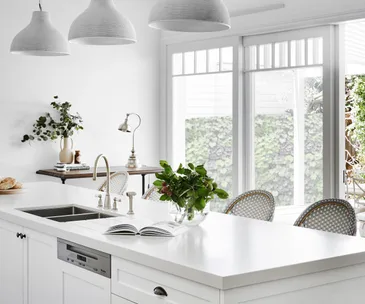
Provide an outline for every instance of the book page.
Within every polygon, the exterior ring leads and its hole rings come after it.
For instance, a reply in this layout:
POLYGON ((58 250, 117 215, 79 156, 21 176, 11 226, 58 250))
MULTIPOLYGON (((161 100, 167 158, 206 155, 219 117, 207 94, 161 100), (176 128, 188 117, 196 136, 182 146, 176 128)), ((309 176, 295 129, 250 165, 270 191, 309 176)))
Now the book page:
POLYGON ((138 234, 141 229, 147 225, 151 225, 152 221, 145 219, 140 219, 124 217, 119 217, 121 218, 116 218, 114 219, 115 225, 111 226, 105 233, 106 234, 118 234, 133 235, 138 234))
POLYGON ((188 230, 189 229, 185 226, 172 221, 165 221, 163 222, 159 222, 143 228, 141 229, 140 234, 143 236, 157 236, 172 237, 180 234, 188 230))

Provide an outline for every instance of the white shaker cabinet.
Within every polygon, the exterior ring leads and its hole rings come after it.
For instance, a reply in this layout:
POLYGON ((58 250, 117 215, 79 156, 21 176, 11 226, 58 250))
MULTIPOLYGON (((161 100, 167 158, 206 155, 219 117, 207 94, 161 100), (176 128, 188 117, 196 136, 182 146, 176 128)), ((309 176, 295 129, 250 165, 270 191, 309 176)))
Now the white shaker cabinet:
POLYGON ((120 297, 113 295, 112 294, 111 304, 137 304, 134 302, 132 302, 120 297))
POLYGON ((112 257, 112 293, 134 303, 141 304, 220 304, 220 294, 219 290, 213 288, 202 284, 171 275, 167 273, 125 260, 116 257, 112 257))
POLYGON ((111 294, 110 285, 110 279, 73 265, 60 260, 58 260, 60 267, 60 274, 62 283, 61 294, 62 304, 78 304, 82 303, 93 304, 110 304, 110 298, 111 294))
POLYGON ((57 239, 13 224, 5 221, 0 220, 0 304, 10 304, 61 304, 59 295, 60 285, 59 277, 57 274, 57 239))
POLYGON ((16 304, 25 304, 25 288, 26 284, 25 275, 25 264, 26 260, 24 255, 25 243, 20 237, 23 232, 23 228, 19 226, 0 220, 0 303, 5 304, 9 303, 16 304))
POLYGON ((28 304, 61 304, 60 293, 60 289, 61 283, 59 275, 58 276, 59 270, 57 261, 57 239, 28 229, 24 229, 25 238, 26 244, 27 268, 28 304))

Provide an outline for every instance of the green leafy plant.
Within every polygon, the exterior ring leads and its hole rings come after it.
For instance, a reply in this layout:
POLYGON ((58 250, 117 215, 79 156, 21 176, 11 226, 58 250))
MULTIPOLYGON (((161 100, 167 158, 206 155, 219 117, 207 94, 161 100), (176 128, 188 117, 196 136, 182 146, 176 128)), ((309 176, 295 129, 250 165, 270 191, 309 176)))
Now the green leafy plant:
POLYGON ((72 106, 70 102, 57 102, 58 96, 54 96, 55 101, 52 102, 51 105, 58 113, 59 118, 55 119, 50 113, 46 113, 44 116, 40 116, 33 125, 33 129, 32 134, 25 134, 23 137, 22 142, 31 141, 35 140, 42 141, 55 140, 60 137, 65 138, 71 137, 75 131, 83 130, 82 122, 82 118, 79 113, 73 114, 69 113, 72 106))
POLYGON ((208 177, 206 170, 203 165, 194 166, 191 162, 186 169, 181 163, 175 173, 167 161, 161 160, 160 165, 164 170, 160 173, 156 174, 157 179, 153 184, 158 188, 158 192, 162 195, 160 200, 165 201, 173 201, 179 208, 184 209, 189 221, 194 218, 194 211, 203 211, 208 201, 212 200, 216 196, 222 199, 228 199, 228 194, 225 190, 219 189, 213 178, 208 177))

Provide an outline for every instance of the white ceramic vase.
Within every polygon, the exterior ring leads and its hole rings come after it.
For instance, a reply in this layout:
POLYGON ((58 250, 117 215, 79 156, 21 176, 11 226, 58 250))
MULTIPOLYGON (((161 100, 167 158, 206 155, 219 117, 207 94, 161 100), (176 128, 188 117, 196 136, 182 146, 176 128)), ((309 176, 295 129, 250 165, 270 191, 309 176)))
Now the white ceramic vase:
POLYGON ((64 163, 69 164, 73 163, 73 142, 72 138, 66 137, 62 138, 61 137, 60 146, 61 150, 59 154, 59 158, 60 162, 64 163))

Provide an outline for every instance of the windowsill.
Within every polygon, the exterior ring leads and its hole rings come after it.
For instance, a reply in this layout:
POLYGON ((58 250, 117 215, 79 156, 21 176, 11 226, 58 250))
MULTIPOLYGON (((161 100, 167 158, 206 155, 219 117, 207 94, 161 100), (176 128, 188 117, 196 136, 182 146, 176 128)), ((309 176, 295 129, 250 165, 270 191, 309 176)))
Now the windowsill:
POLYGON ((273 222, 278 223, 286 224, 289 225, 293 225, 296 220, 300 215, 306 208, 308 206, 304 205, 298 206, 292 205, 294 206, 290 206, 276 207, 275 212, 274 218, 273 222))
POLYGON ((305 210, 308 206, 306 205, 301 205, 295 206, 297 205, 293 205, 291 206, 286 206, 276 207, 275 210, 275 214, 281 215, 290 214, 298 214, 298 215, 305 210))

